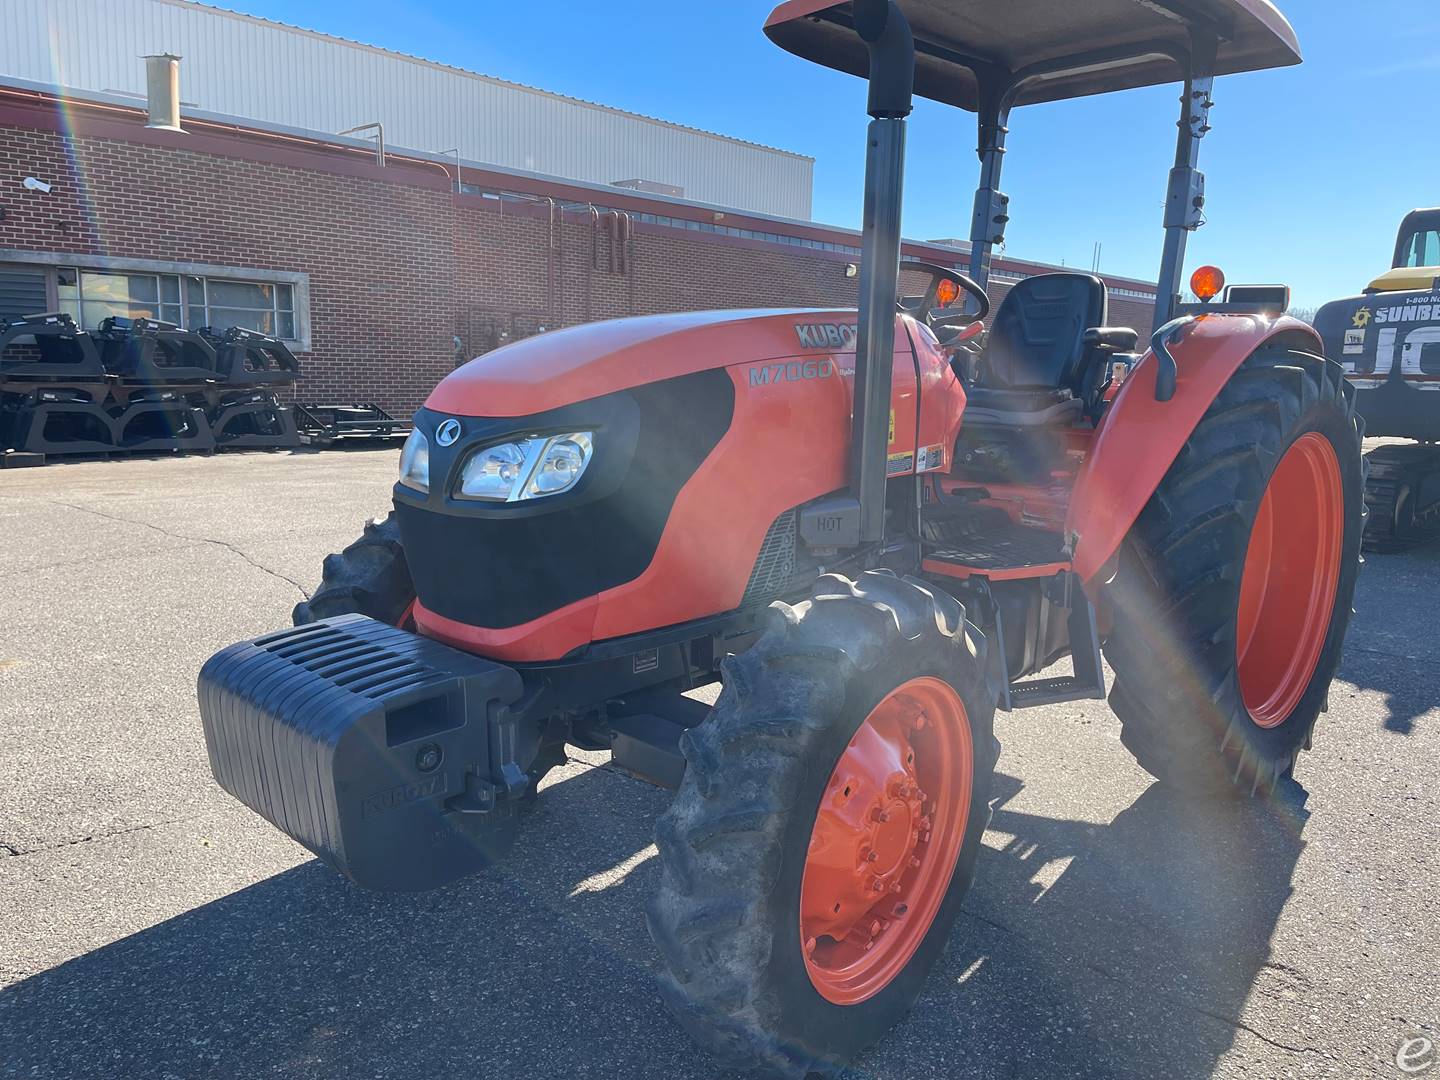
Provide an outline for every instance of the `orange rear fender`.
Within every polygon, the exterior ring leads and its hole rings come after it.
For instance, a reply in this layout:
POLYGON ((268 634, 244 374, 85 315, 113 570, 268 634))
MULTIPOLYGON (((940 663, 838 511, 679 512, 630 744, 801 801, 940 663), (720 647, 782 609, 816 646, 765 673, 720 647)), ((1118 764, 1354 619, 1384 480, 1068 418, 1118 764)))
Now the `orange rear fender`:
POLYGON ((1264 345, 1279 344, 1323 354, 1321 342, 1311 327, 1293 318, 1256 315, 1210 315, 1201 317, 1187 327, 1182 341, 1170 347, 1178 366, 1177 388, 1172 400, 1161 402, 1154 399, 1159 360, 1149 351, 1123 384, 1096 431, 1092 448, 1078 474, 1066 522, 1066 534, 1074 543, 1074 569, 1087 584, 1098 578, 1119 550, 1124 539, 1216 396, 1249 356, 1264 345))

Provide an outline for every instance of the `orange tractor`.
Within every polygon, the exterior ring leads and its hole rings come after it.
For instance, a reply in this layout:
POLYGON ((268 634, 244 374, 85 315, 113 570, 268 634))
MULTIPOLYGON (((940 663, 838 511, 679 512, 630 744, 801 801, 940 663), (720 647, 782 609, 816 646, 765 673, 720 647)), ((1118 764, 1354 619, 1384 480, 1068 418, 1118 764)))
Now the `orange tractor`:
POLYGON ((397 891, 438 887, 503 855, 525 804, 570 745, 611 751, 616 764, 678 791, 655 831, 663 871, 647 917, 665 969, 661 991, 686 1029, 716 1054, 788 1076, 836 1069, 887 1030, 911 1004, 945 943, 976 869, 996 757, 994 711, 1106 696, 1106 655, 1124 743, 1159 780, 1194 792, 1263 795, 1291 770, 1325 704, 1349 621, 1364 522, 1361 435, 1352 390, 1315 335, 1263 289, 1217 295, 1212 273, 1197 274, 1198 306, 1178 303, 1186 236, 1201 223, 1204 183, 1196 165, 1216 75, 1298 63, 1295 34, 1268 0, 1015 0, 791 0, 774 10, 765 32, 789 52, 870 79, 861 299, 857 310, 728 311, 639 318, 565 329, 499 349, 445 378, 415 417, 389 516, 325 564, 323 584, 287 629, 224 649, 203 668, 198 693, 214 774, 226 789, 360 885, 397 891), (1106 287, 1094 276, 1058 272, 1017 283, 976 345, 992 251, 1009 220, 1000 171, 1013 107, 1179 80, 1185 89, 1167 201, 1157 329, 1143 354, 1135 331, 1106 325, 1106 287), (973 213, 969 273, 905 263, 924 293, 898 301, 905 122, 915 92, 978 113, 981 182, 973 213), (716 680, 724 685, 712 709, 685 694, 716 680))

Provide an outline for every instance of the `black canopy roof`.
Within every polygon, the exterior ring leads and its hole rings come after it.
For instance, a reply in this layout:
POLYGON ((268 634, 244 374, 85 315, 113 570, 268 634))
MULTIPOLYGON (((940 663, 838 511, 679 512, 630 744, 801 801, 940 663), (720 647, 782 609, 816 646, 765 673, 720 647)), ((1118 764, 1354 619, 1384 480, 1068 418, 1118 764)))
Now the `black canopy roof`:
MULTIPOLYGON (((1213 32, 1220 40, 1215 75, 1293 65, 1302 60, 1294 29, 1270 0, 899 0, 917 41, 916 94, 973 111, 978 108, 978 70, 1005 76, 1072 57, 1081 58, 1059 75, 1026 83, 1016 97, 1015 104, 1050 101, 1177 81, 1180 75, 1173 55, 1189 52, 1192 29, 1213 32)), ((864 77, 868 71, 868 52, 851 27, 849 0, 789 0, 775 9, 766 25, 766 35, 783 48, 815 63, 864 77)))

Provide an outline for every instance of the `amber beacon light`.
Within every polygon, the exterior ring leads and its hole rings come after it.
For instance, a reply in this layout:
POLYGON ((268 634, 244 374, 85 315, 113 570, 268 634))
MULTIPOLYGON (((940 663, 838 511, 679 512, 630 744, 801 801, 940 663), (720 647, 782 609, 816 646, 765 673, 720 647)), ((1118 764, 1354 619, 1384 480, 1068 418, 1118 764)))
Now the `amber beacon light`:
POLYGON ((1191 288, 1194 294, 1203 302, 1209 302, 1220 294, 1225 284, 1225 274, 1216 266, 1207 265, 1199 268, 1194 272, 1191 278, 1191 288))

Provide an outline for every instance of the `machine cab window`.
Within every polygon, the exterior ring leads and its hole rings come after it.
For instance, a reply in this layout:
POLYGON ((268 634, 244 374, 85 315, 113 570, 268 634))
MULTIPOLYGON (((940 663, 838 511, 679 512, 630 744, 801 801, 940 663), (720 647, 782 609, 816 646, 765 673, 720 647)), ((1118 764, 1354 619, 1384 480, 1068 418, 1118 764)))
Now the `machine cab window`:
POLYGON ((1407 239, 1406 246, 1405 265, 1409 267, 1440 266, 1440 232, 1432 229, 1417 232, 1407 239))

